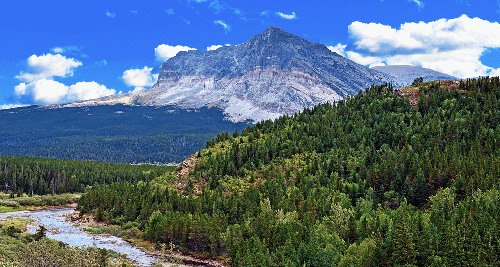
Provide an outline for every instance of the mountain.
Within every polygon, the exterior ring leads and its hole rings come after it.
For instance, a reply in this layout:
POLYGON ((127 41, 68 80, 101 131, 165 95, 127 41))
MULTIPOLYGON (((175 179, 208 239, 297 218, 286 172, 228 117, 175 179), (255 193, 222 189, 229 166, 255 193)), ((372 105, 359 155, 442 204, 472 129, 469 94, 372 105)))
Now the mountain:
POLYGON ((425 68, 408 65, 388 65, 386 66, 380 66, 372 67, 371 69, 384 73, 393 77, 397 81, 400 86, 406 86, 412 84, 415 78, 422 77, 424 82, 438 80, 458 80, 457 78, 440 72, 425 68))
POLYGON ((231 121, 260 120, 278 117, 283 114, 291 114, 321 103, 333 102, 350 95, 354 95, 373 84, 393 82, 393 78, 381 72, 362 66, 331 51, 324 45, 310 42, 276 27, 270 27, 262 33, 253 37, 244 44, 222 47, 213 51, 194 50, 182 52, 164 62, 156 84, 152 88, 129 94, 133 103, 141 105, 176 105, 183 108, 195 108, 215 106, 221 108, 231 121))

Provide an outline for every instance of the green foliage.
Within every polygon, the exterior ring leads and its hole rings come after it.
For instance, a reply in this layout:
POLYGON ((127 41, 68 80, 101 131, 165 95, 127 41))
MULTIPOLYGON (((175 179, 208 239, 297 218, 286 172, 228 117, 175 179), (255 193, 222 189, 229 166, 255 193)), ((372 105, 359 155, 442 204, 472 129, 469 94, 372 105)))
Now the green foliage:
MULTIPOLYGON (((163 174, 172 170, 172 167, 166 167, 151 165, 136 165, 104 163, 88 161, 66 160, 20 157, 0 156, 0 190, 7 192, 11 192, 11 197, 14 198, 13 192, 24 192, 29 196, 37 195, 83 192, 87 186, 93 186, 101 184, 107 184, 118 181, 128 181, 132 182, 141 181, 149 181, 163 174)), ((51 198, 43 197, 41 200, 28 197, 19 197, 18 193, 17 203, 23 206, 37 206, 46 205, 50 205, 51 198)), ((0 206, 11 206, 16 204, 7 200, 0 200, 0 206)))
MULTIPOLYGON (((198 152, 197 163, 189 178, 190 190, 180 191, 170 184, 160 186, 161 182, 120 182, 93 188, 79 199, 79 208, 83 213, 99 213, 101 219, 123 225, 132 222, 139 224, 146 239, 166 244, 172 243, 183 251, 213 256, 228 256, 232 266, 472 266, 500 266, 500 178, 500 82, 498 78, 483 78, 478 80, 462 81, 458 90, 441 89, 438 83, 425 83, 417 107, 411 107, 407 99, 395 95, 390 85, 373 86, 354 97, 331 104, 320 105, 297 114, 259 123, 242 131, 240 136, 224 133, 207 143, 207 148, 198 152)), ((180 182, 173 178, 160 181, 180 182)))
POLYGON ((160 107, 119 104, 68 108, 52 108, 33 106, 0 111, 0 155, 38 157, 135 164, 140 163, 177 163, 204 147, 206 140, 216 137, 217 133, 227 131, 242 130, 249 124, 246 122, 234 123, 225 119, 223 111, 217 108, 209 108, 205 107, 195 110, 188 110, 173 106, 166 106, 160 107))
POLYGON ((419 85, 423 83, 423 77, 417 77, 417 79, 416 77, 412 83, 413 86, 419 85))
POLYGON ((22 233, 22 229, 13 225, 26 227, 26 220, 11 220, 2 223, 0 226, 4 224, 14 224, 6 227, 1 227, 0 236, 0 267, 27 267, 38 266, 42 267, 63 266, 73 267, 95 266, 128 266, 126 260, 119 258, 119 255, 96 247, 76 248, 68 246, 63 243, 51 239, 45 238, 46 229, 42 226, 37 230, 36 234, 31 235, 26 233, 22 233))

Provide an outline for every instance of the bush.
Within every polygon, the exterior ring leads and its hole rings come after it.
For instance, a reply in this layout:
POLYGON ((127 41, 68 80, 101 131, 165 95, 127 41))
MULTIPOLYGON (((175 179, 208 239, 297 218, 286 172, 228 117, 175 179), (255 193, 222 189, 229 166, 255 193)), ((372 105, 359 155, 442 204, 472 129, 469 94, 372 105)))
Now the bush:
POLYGON ((412 84, 412 85, 416 86, 414 85, 418 85, 422 83, 423 83, 423 77, 417 77, 419 78, 415 78, 412 84))
POLYGON ((43 206, 43 202, 40 197, 22 197, 15 200, 22 206, 43 206))
POLYGON ((15 208, 19 208, 20 206, 18 202, 11 200, 0 200, 0 206, 5 206, 15 208))

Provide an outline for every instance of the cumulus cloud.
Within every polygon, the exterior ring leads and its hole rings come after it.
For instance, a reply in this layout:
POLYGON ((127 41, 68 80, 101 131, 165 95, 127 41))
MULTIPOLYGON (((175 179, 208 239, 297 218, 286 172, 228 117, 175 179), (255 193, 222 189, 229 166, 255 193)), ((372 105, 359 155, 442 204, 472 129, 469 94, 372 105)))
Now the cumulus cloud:
POLYGON ((112 13, 106 10, 106 16, 111 18, 115 18, 116 16, 116 14, 114 13, 112 13))
MULTIPOLYGON (((20 102, 26 104, 44 104, 63 103, 81 100, 85 100, 115 94, 116 90, 106 88, 106 86, 93 82, 81 82, 68 86, 60 82, 52 80, 55 77, 63 77, 73 76, 73 72, 75 68, 82 65, 82 63, 72 58, 67 58, 59 54, 55 55, 49 54, 40 56, 32 55, 28 60, 28 64, 29 72, 22 72, 16 78, 23 82, 14 87, 14 96, 20 102)), ((60 51, 65 48, 57 47, 52 51, 60 51)))
POLYGON ((138 14, 138 11, 135 10, 131 10, 131 13, 136 14, 138 14))
POLYGON ((347 46, 348 45, 343 45, 340 43, 339 43, 335 46, 327 46, 327 48, 331 51, 336 53, 342 56, 346 57, 345 49, 347 46))
POLYGON ((284 19, 291 20, 298 18, 296 17, 296 13, 294 12, 291 13, 293 14, 287 14, 280 12, 276 12, 275 14, 280 17, 284 19))
POLYGON ((75 84, 70 86, 66 97, 65 101, 69 102, 81 100, 85 100, 94 99, 110 95, 116 94, 116 90, 112 89, 108 89, 105 85, 101 85, 94 81, 90 82, 79 82, 75 84))
POLYGON ((215 50, 223 46, 221 45, 213 45, 209 47, 207 47, 207 51, 215 50))
POLYGON ((22 83, 16 86, 14 94, 20 98, 36 104, 43 104, 64 103, 83 100, 93 99, 109 95, 113 95, 117 92, 113 89, 109 89, 95 82, 80 82, 68 87, 62 83, 53 80, 41 79, 27 84, 26 83, 22 83))
POLYGON ((229 25, 222 20, 217 20, 213 22, 215 23, 214 24, 223 26, 224 30, 226 34, 231 31, 231 29, 230 25, 229 25))
POLYGON ((454 19, 441 19, 430 22, 406 23, 401 25, 399 29, 392 28, 391 26, 375 23, 354 22, 349 25, 348 32, 353 41, 353 51, 347 51, 346 55, 352 60, 361 64, 372 66, 390 64, 407 64, 419 66, 435 70, 462 78, 499 74, 498 69, 486 66, 480 62, 480 55, 489 48, 500 48, 500 23, 492 22, 478 18, 469 18, 466 14, 454 19))
POLYGON ((43 104, 54 103, 61 103, 65 97, 68 93, 68 87, 60 82, 45 79, 41 79, 28 84, 22 83, 15 87, 15 95, 19 97, 28 96, 32 98, 33 103, 43 104))
POLYGON ((31 72, 21 72, 21 74, 15 77, 21 81, 30 82, 41 79, 50 79, 56 76, 61 77, 73 76, 74 67, 75 68, 82 65, 82 63, 72 58, 67 58, 59 54, 54 55, 49 53, 45 55, 39 56, 33 55, 28 58, 28 66, 31 72))
POLYGON ((145 87, 149 87, 153 85, 157 80, 158 78, 158 74, 153 74, 150 72, 154 69, 153 68, 149 68, 146 66, 142 69, 134 69, 126 70, 123 74, 122 78, 124 82, 127 86, 131 86, 135 87, 135 91, 141 90, 145 87))
POLYGON ((195 48, 191 48, 186 46, 176 45, 177 46, 172 46, 164 44, 161 44, 155 48, 155 56, 157 61, 161 61, 162 62, 167 60, 170 58, 175 56, 178 52, 183 51, 196 50, 195 48))
POLYGON ((174 15, 175 13, 173 9, 171 8, 164 10, 168 15, 174 15))
MULTIPOLYGON (((224 47, 222 46, 224 45, 212 45, 208 47, 207 46, 207 51, 216 50, 221 47, 224 47)), ((225 44, 224 46, 229 46, 231 45, 229 44, 225 44)))

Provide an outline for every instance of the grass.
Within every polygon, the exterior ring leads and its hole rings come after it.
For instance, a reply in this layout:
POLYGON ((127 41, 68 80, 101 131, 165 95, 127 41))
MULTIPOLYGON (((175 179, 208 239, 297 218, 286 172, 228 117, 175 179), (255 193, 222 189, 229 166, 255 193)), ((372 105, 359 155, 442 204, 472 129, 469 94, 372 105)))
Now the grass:
POLYGON ((10 226, 14 226, 16 228, 20 229, 24 232, 27 228, 27 224, 28 224, 32 222, 32 220, 20 218, 21 219, 14 219, 5 221, 1 221, 0 224, 1 228, 5 228, 10 226))
POLYGON ((130 238, 126 240, 130 242, 133 244, 138 247, 140 247, 152 252, 156 250, 155 249, 153 243, 149 241, 141 239, 134 238, 130 238))
POLYGON ((80 196, 80 194, 68 194, 52 195, 48 195, 38 196, 40 195, 29 196, 25 194, 22 196, 11 198, 9 194, 0 193, 0 213, 28 210, 32 210, 38 207, 44 208, 50 206, 64 206, 76 202, 80 196))
POLYGON ((21 208, 16 208, 4 206, 0 206, 0 213, 13 212, 23 210, 23 208, 19 207, 21 208))
POLYGON ((103 228, 98 226, 92 226, 84 228, 84 231, 94 234, 103 234, 103 228))

